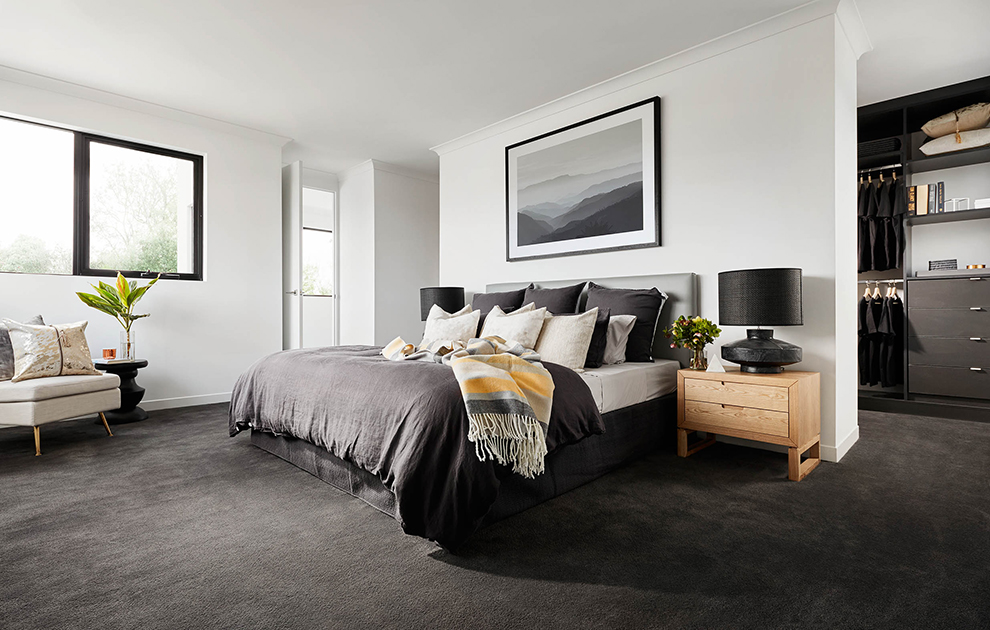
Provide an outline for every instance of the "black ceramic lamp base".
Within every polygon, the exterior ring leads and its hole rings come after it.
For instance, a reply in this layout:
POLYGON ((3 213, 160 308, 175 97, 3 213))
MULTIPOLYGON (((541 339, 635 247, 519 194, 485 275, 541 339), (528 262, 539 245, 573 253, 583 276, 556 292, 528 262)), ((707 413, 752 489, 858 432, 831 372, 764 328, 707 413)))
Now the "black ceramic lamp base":
POLYGON ((739 364, 741 372, 773 374, 782 372, 784 366, 800 362, 803 354, 801 347, 773 338, 773 329, 750 329, 746 331, 748 338, 723 345, 721 351, 722 358, 728 361, 739 364))

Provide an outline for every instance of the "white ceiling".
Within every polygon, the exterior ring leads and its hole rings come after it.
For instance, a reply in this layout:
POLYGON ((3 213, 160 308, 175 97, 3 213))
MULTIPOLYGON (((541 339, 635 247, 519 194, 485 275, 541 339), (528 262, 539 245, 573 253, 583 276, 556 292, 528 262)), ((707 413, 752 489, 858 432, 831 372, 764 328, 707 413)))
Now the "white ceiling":
MULTIPOLYGON (((606 79, 804 4, 805 0, 493 0, 237 0, 146 2, 127 0, 0 0, 0 64, 296 139, 285 148, 285 160, 302 159, 308 167, 335 173, 370 158, 429 173, 437 172, 437 159, 428 148, 606 79)), ((860 60, 860 103, 871 102, 990 73, 990 48, 979 35, 990 21, 988 0, 858 0, 875 49, 860 60)))
POLYGON ((990 75, 990 39, 987 34, 990 27, 990 0, 856 0, 874 48, 860 58, 858 66, 858 102, 864 105, 976 78, 990 75))

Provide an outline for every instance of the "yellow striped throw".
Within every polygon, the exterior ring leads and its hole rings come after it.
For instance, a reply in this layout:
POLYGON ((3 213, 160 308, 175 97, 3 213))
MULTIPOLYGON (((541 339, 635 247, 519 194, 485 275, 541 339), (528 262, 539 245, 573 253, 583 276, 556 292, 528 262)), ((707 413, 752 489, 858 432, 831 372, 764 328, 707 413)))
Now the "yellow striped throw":
POLYGON ((547 452, 546 439, 551 412, 554 384, 551 375, 541 364, 539 355, 517 343, 509 344, 499 337, 493 336, 446 345, 451 351, 441 354, 441 348, 411 349, 399 337, 384 348, 382 354, 392 360, 422 360, 439 362, 450 365, 459 384, 469 419, 468 439, 475 444, 476 453, 481 461, 493 459, 504 465, 512 465, 514 472, 530 479, 544 472, 544 459, 547 452))

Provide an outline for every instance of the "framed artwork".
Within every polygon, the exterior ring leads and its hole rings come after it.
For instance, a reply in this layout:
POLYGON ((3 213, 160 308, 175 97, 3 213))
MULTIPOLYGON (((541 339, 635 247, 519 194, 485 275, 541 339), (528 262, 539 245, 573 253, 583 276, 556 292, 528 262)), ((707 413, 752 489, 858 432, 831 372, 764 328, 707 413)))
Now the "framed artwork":
POLYGON ((516 261, 660 246, 660 97, 654 97, 510 146, 506 148, 506 225, 507 261, 516 261))

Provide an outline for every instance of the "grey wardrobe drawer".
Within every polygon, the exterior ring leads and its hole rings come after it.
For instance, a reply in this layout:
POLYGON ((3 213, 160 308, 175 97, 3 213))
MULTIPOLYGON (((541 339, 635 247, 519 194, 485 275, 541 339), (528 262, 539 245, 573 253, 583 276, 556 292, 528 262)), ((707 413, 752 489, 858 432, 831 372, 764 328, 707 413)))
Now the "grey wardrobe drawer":
POLYGON ((974 307, 981 310, 971 310, 967 308, 941 309, 911 308, 908 312, 908 336, 920 336, 985 337, 990 338, 990 309, 981 307, 974 307))
POLYGON ((968 278, 950 279, 930 279, 910 280, 908 290, 909 307, 920 308, 943 308, 981 306, 990 307, 990 277, 981 277, 977 280, 972 280, 968 278))
POLYGON ((909 389, 911 393, 985 399, 990 399, 990 366, 977 371, 968 368, 946 367, 918 366, 911 365, 909 369, 909 389))
POLYGON ((912 337, 908 339, 909 349, 909 364, 913 366, 947 366, 968 368, 975 366, 990 366, 990 340, 986 339, 973 340, 969 339, 926 337, 912 337))

